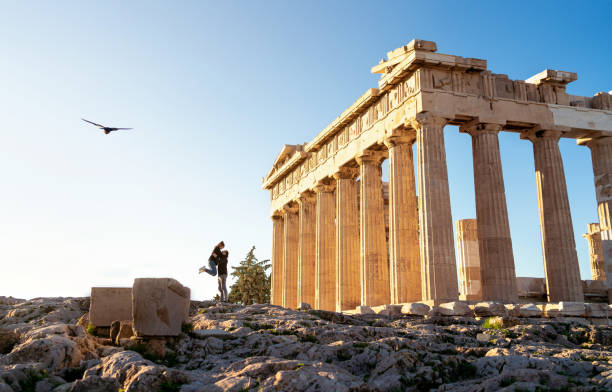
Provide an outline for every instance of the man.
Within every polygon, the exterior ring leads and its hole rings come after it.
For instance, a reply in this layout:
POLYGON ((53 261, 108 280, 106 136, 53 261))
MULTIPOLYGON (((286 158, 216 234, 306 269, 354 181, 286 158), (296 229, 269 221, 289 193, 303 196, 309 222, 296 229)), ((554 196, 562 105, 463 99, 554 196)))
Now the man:
POLYGON ((213 276, 217 276, 217 265, 218 261, 222 256, 222 250, 225 246, 224 242, 222 241, 215 246, 208 260, 210 269, 204 266, 199 269, 199 273, 203 272, 207 272, 209 274, 213 276))
POLYGON ((228 258, 229 252, 226 250, 222 251, 222 256, 218 260, 217 266, 218 268, 218 287, 220 294, 220 299, 223 303, 228 301, 228 293, 226 285, 227 274, 228 276, 227 269, 228 258))

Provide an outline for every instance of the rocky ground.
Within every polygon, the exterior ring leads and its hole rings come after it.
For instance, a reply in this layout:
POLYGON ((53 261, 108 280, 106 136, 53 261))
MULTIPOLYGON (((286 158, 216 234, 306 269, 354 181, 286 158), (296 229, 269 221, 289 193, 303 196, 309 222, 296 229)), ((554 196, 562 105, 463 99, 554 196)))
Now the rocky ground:
POLYGON ((311 310, 297 311, 270 305, 244 306, 209 302, 193 303, 191 321, 178 338, 144 342, 133 339, 122 340, 122 346, 113 346, 108 338, 93 336, 84 324, 89 298, 48 298, 25 301, 0 297, 0 392, 15 391, 179 391, 188 392, 211 391, 436 391, 612 391, 612 327, 596 327, 580 319, 507 318, 486 324, 495 328, 483 328, 483 320, 439 315, 390 317, 374 314, 348 316, 336 313, 311 310))

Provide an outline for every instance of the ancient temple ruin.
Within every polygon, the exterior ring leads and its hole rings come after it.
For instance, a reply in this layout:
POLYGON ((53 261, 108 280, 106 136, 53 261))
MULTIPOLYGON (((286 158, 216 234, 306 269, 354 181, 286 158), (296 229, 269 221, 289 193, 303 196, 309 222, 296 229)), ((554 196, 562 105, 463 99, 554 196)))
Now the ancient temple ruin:
POLYGON ((517 301, 517 286, 498 138, 498 132, 515 132, 533 144, 546 288, 549 301, 584 301, 562 159, 558 144, 560 138, 571 138, 591 151, 596 190, 601 260, 596 261, 609 289, 612 285, 612 94, 599 92, 591 98, 566 94, 566 85, 578 78, 573 72, 546 70, 526 80, 513 80, 487 70, 486 60, 436 53, 436 42, 415 40, 391 52, 371 72, 381 74, 378 87, 369 89, 309 143, 284 146, 263 182, 263 188, 270 191, 273 224, 272 303, 294 308, 301 302, 308 302, 316 308, 341 311, 357 307, 420 301, 435 304, 457 300, 459 289, 443 132, 444 125, 455 125, 472 137, 477 228, 458 240, 475 243, 469 234, 476 233, 481 299, 508 302, 517 301), (389 160, 388 206, 384 197, 381 164, 385 158, 389 160), (412 146, 416 143, 417 187, 415 183, 412 146))

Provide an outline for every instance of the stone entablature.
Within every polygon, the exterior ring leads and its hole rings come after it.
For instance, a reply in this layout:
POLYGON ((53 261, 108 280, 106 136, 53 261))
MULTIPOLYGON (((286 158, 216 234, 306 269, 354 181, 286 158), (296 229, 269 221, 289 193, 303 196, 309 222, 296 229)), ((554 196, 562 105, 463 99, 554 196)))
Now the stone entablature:
POLYGON ((472 120, 501 124, 506 131, 521 132, 527 128, 562 129, 562 137, 581 138, 600 133, 612 134, 612 101, 610 93, 599 93, 592 97, 582 97, 566 94, 565 84, 577 79, 577 74, 570 72, 546 70, 525 81, 508 79, 507 75, 490 73, 486 67, 486 61, 432 52, 437 48, 434 42, 413 40, 410 44, 388 53, 390 59, 372 68, 373 72, 382 73, 378 89, 368 89, 360 98, 306 145, 285 146, 280 156, 284 157, 263 180, 263 188, 271 190, 273 211, 277 209, 306 189, 312 188, 319 179, 333 175, 337 168, 351 161, 358 152, 384 140, 385 135, 395 128, 410 123, 417 113, 430 112, 448 119, 448 124, 460 125, 472 120))
POLYGON ((332 297, 336 297, 336 311, 356 301, 355 290, 330 290, 329 285, 343 286, 354 280, 356 271, 354 249, 358 235, 361 305, 379 305, 417 300, 420 286, 421 300, 439 303, 456 300, 458 295, 455 252, 443 132, 445 125, 457 125, 472 137, 479 251, 483 300, 517 301, 517 289, 498 137, 500 131, 516 132, 533 144, 540 221, 548 297, 552 301, 580 301, 583 297, 562 160, 558 144, 559 138, 572 138, 591 149, 597 194, 599 220, 608 286, 612 287, 612 231, 610 221, 612 177, 612 99, 609 93, 597 93, 593 98, 567 95, 566 85, 577 79, 577 74, 564 71, 546 70, 526 80, 510 80, 507 75, 490 73, 484 60, 437 53, 436 43, 430 41, 414 40, 407 45, 390 52, 371 72, 381 74, 377 89, 369 89, 309 143, 284 146, 261 186, 271 192, 271 214, 274 218, 273 303, 294 307, 298 298, 312 293, 312 281, 293 283, 295 275, 301 280, 314 255, 303 248, 307 242, 312 246, 312 235, 299 230, 302 213, 296 206, 305 195, 316 193, 314 299, 316 307, 334 310, 332 297), (383 196, 381 162, 389 158, 388 205, 383 196), (352 199, 356 196, 359 210, 359 234, 349 228, 355 212, 352 199), (418 189, 408 177, 416 167, 418 189), (296 212, 288 218, 287 207, 296 212), (301 247, 296 260, 295 247, 301 247), (412 156, 413 143, 417 154, 412 156))

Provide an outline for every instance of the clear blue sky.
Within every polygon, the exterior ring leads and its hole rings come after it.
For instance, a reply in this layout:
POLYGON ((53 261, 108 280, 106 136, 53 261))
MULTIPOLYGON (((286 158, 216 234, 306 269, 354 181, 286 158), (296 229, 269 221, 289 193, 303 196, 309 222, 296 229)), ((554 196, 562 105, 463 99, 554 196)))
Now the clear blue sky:
MULTIPOLYGON (((216 290, 216 280, 196 274, 217 240, 225 239, 233 265, 255 244, 259 258, 270 258, 271 236, 268 193, 259 187, 282 145, 309 141, 368 88, 376 86, 377 76, 368 72, 387 52, 417 38, 437 41, 439 52, 488 59, 489 70, 522 80, 547 68, 578 72, 579 79, 567 88, 571 94, 586 95, 612 90, 612 22, 612 2, 526 2, 290 1, 52 1, 0 1, 0 180, 0 294, 21 297, 87 295, 91 286, 130 285, 134 277, 171 276, 191 287, 193 299, 211 298, 216 290), (136 128, 132 131, 105 135, 79 118, 114 125, 136 128)), ((532 149, 531 144, 510 133, 500 138, 517 272, 519 276, 543 276, 532 149)), ((587 149, 563 140, 562 147, 582 276, 590 279, 587 243, 581 236, 589 222, 597 221, 590 154, 587 149)), ((454 220, 475 217, 470 137, 447 126, 447 153, 454 220)))

